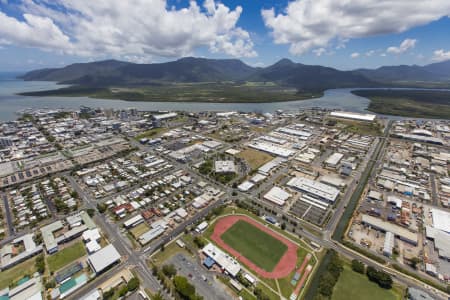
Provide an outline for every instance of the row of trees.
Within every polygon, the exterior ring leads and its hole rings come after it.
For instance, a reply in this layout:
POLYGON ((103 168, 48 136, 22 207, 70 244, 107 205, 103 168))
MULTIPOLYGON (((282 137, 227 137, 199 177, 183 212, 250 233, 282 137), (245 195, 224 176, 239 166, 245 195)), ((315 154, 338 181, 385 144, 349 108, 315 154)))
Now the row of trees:
POLYGON ((362 274, 366 274, 369 280, 376 283, 381 287, 387 289, 393 288, 392 287, 393 281, 391 275, 381 270, 378 270, 370 266, 366 268, 364 264, 361 261, 354 259, 351 264, 353 272, 354 271, 362 274))
MULTIPOLYGON (((333 250, 327 250, 331 252, 329 253, 330 259, 325 272, 321 275, 318 290, 319 294, 323 297, 327 297, 327 298, 331 297, 334 287, 338 280, 340 275, 343 270, 343 261, 339 257, 338 253, 333 250)), ((321 299, 320 295, 318 298, 321 299)))

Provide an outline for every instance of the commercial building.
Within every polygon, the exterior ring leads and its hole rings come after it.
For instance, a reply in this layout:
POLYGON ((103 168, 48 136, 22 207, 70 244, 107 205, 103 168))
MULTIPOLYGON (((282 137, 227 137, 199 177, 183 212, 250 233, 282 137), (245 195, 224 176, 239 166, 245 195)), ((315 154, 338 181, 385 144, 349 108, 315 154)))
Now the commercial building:
POLYGON ((415 246, 418 244, 418 237, 417 233, 414 233, 404 228, 399 226, 372 216, 364 214, 362 214, 362 223, 370 226, 374 228, 383 232, 391 232, 398 238, 415 246))
POLYGON ((275 186, 271 189, 264 195, 264 199, 269 201, 279 206, 284 206, 285 202, 291 197, 291 194, 287 193, 287 192, 280 188, 275 186))
POLYGON ((375 120, 376 116, 377 115, 371 114, 363 114, 351 112, 339 111, 335 111, 330 113, 330 116, 336 118, 346 119, 353 120, 361 121, 372 122, 375 120))
POLYGON ((326 184, 303 177, 295 177, 287 182, 287 186, 308 194, 316 198, 327 202, 334 203, 339 195, 339 190, 333 187, 326 184))
POLYGON ((208 243, 202 250, 203 254, 204 254, 221 268, 228 274, 234 278, 239 272, 241 268, 240 264, 233 258, 211 243, 208 243))
POLYGON ((218 173, 234 173, 236 172, 236 168, 234 162, 235 161, 229 160, 225 161, 215 161, 215 172, 218 173))
POLYGON ((161 226, 157 226, 157 227, 151 229, 143 234, 138 238, 139 242, 141 245, 145 245, 149 243, 149 242, 163 234, 165 230, 165 228, 161 226))
POLYGON ((121 257, 115 247, 111 243, 93 254, 88 256, 88 262, 94 272, 97 274, 101 273, 108 268, 119 261, 121 257))

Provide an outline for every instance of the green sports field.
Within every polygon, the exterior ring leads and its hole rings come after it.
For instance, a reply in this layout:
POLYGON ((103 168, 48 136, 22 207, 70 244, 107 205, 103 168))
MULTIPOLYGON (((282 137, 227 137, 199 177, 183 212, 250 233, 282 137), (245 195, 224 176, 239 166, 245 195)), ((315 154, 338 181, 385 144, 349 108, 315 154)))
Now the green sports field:
POLYGON ((244 256, 256 265, 266 271, 271 272, 279 262, 281 258, 287 250, 287 246, 282 242, 252 225, 242 220, 239 220, 224 233, 220 236, 224 242, 244 256))

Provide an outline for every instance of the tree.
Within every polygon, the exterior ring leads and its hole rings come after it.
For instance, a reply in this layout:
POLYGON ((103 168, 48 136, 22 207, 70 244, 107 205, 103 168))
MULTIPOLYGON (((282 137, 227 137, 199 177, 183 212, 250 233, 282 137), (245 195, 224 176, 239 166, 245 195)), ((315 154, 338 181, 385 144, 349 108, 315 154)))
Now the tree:
POLYGON ((418 265, 421 261, 420 258, 417 257, 413 257, 411 260, 411 266, 415 269, 417 269, 418 265))
POLYGON ((352 261, 352 270, 359 273, 364 274, 365 272, 365 265, 360 261, 356 259, 355 259, 353 260, 352 261))
POLYGON ((286 223, 283 222, 281 225, 281 229, 284 230, 286 229, 286 223))
POLYGON ((197 236, 193 239, 193 241, 196 245, 199 248, 203 248, 206 244, 206 243, 201 237, 197 236))
POLYGON ((325 272, 322 276, 319 285, 319 291, 322 295, 330 297, 332 294, 335 283, 336 285, 337 279, 329 272, 325 272))
POLYGON ((103 213, 105 212, 107 208, 106 204, 102 203, 98 203, 97 206, 97 211, 98 209, 99 213, 103 213))
POLYGON ((164 300, 164 298, 159 290, 158 293, 154 294, 155 295, 151 296, 151 300, 164 300))
POLYGON ((87 212, 90 217, 93 217, 95 213, 95 210, 91 208, 87 209, 87 212))
POLYGON ((366 273, 370 281, 372 281, 376 283, 381 287, 387 289, 393 288, 392 287, 393 281, 391 276, 387 273, 383 271, 379 271, 374 268, 370 266, 368 267, 367 268, 366 273))
POLYGON ((125 296, 128 292, 128 288, 126 284, 125 286, 121 287, 123 288, 120 288, 119 292, 119 296, 121 297, 125 296))
POLYGON ((172 264, 167 264, 169 265, 164 265, 162 268, 163 273, 167 276, 171 278, 172 277, 176 275, 177 273, 176 267, 172 264))
POLYGON ((128 291, 133 291, 137 289, 139 287, 140 283, 138 278, 134 277, 132 279, 131 278, 127 284, 127 287, 128 291))
POLYGON ((190 284, 186 278, 182 276, 175 276, 173 280, 176 289, 179 294, 184 297, 188 299, 194 299, 196 295, 195 296, 196 291, 194 286, 190 284))
POLYGON ((36 258, 35 265, 38 273, 43 274, 45 271, 45 261, 43 253, 36 258))

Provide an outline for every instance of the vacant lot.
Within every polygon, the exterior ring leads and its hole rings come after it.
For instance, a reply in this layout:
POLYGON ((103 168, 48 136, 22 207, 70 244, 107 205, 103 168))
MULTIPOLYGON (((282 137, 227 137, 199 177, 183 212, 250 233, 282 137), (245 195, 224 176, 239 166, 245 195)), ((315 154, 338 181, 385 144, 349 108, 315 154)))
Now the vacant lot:
POLYGON ((30 276, 31 277, 36 270, 35 267, 35 257, 24 262, 19 264, 14 267, 4 271, 0 272, 0 289, 6 288, 15 282, 16 282, 22 278, 26 275, 30 276))
POLYGON ((130 232, 133 236, 133 237, 137 239, 141 235, 149 230, 149 226, 146 223, 142 223, 130 230, 130 232))
POLYGON ((81 257, 86 254, 85 248, 82 241, 80 241, 48 257, 47 261, 50 271, 55 271, 63 267, 81 257))
POLYGON ((376 300, 380 299, 387 300, 399 300, 403 297, 393 289, 389 290, 381 288, 375 283, 368 280, 367 276, 353 271, 348 265, 345 265, 344 270, 341 274, 338 281, 335 286, 332 296, 332 300, 362 299, 369 300, 376 300))
POLYGON ((230 246, 259 267, 270 272, 274 269, 288 248, 284 243, 244 221, 239 220, 228 230, 221 236, 221 239, 230 246))
POLYGON ((268 154, 257 150, 251 149, 249 149, 249 148, 242 151, 238 154, 238 158, 239 157, 247 161, 247 162, 253 170, 257 169, 264 164, 272 160, 273 158, 274 157, 268 154))

